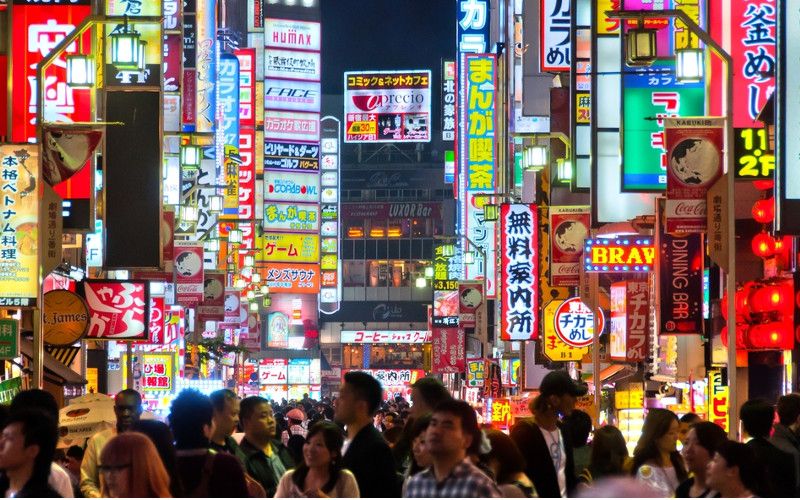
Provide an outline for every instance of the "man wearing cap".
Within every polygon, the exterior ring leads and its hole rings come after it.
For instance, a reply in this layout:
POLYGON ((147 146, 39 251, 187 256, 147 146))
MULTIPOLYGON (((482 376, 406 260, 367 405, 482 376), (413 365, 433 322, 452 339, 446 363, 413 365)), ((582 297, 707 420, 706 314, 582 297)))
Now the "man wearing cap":
POLYGON ((573 456, 569 433, 562 432, 560 419, 570 414, 574 409, 577 398, 586 394, 588 389, 585 384, 573 380, 566 371, 557 370, 549 373, 544 377, 540 385, 540 394, 528 406, 534 418, 520 420, 513 426, 510 435, 526 459, 526 468, 525 472, 532 481, 540 497, 567 497, 569 492, 573 490, 577 483, 574 471, 573 456))

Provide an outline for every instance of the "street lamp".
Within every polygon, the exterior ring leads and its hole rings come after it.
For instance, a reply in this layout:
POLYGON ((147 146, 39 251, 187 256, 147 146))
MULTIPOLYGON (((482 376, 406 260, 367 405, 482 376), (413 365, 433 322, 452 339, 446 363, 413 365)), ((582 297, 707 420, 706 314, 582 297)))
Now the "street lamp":
POLYGON ((535 170, 541 170, 549 164, 549 152, 547 146, 535 145, 526 148, 523 153, 523 169, 528 170, 530 169, 535 170))
POLYGON ((141 34, 129 26, 127 16, 125 16, 123 25, 121 31, 115 31, 109 35, 111 42, 111 57, 112 63, 118 70, 139 70, 139 59, 141 51, 140 42, 141 34))
POLYGON ((442 256, 445 257, 451 257, 455 256, 455 245, 451 244, 444 244, 446 245, 442 245, 442 256))
POLYGON ((186 222, 192 223, 198 221, 198 208, 194 206, 188 205, 181 205, 179 209, 179 217, 181 221, 186 222))
POLYGON ((221 213, 223 208, 223 204, 224 200, 222 195, 210 195, 209 198, 209 206, 210 204, 209 212, 214 213, 221 213))
POLYGON ((244 256, 244 266, 247 267, 253 267, 255 264, 255 257, 249 254, 244 256))
POLYGON ((567 184, 571 183, 573 175, 572 164, 569 158, 557 159, 557 181, 561 183, 567 184))
POLYGON ((67 83, 70 87, 77 88, 90 88, 94 85, 95 69, 94 59, 92 56, 80 54, 66 55, 66 61, 67 83))
POLYGON ((228 239, 229 243, 238 244, 242 242, 243 235, 241 230, 237 229, 230 229, 228 235, 228 239))
POLYGON ((634 66, 648 66, 652 64, 657 57, 656 44, 656 30, 643 28, 644 21, 640 18, 638 27, 630 30, 625 34, 626 48, 626 60, 629 65, 634 66))
POLYGON ((181 147, 181 165, 186 168, 195 169, 199 168, 200 160, 200 147, 195 145, 187 144, 182 146, 181 147))
POLYGON ((433 278, 434 276, 434 269, 432 266, 428 266, 424 268, 424 274, 425 278, 433 278))
POLYGON ((499 205, 490 203, 488 203, 483 206, 484 212, 484 221, 489 222, 497 221, 499 217, 499 205))
POLYGON ((427 285, 427 281, 425 277, 423 276, 417 276, 415 284, 417 288, 425 288, 427 285))
POLYGON ((704 74, 704 53, 702 49, 689 47, 681 49, 676 49, 676 77, 679 82, 688 83, 696 83, 702 81, 704 74))

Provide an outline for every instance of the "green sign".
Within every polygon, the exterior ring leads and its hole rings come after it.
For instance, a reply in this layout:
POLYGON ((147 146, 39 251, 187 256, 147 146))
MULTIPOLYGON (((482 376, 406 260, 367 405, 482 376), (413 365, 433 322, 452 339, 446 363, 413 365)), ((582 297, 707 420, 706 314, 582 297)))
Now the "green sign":
POLYGON ((15 377, 10 379, 0 382, 0 404, 9 404, 16 395, 22 391, 22 377, 15 377))
POLYGON ((0 319, 0 359, 13 359, 19 357, 19 349, 18 324, 17 320, 11 319, 0 319))
POLYGON ((704 102, 705 92, 703 83, 680 84, 676 80, 673 72, 668 71, 675 63, 657 62, 650 69, 642 71, 631 71, 625 74, 623 80, 623 168, 622 191, 663 191, 666 187, 666 170, 667 162, 664 138, 664 117, 673 116, 705 116, 704 102))

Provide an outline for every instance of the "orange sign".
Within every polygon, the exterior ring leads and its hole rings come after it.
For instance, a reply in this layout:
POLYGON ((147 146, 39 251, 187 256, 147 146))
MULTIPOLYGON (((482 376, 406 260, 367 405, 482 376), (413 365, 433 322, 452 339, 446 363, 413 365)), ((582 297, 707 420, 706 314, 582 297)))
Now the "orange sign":
POLYGON ((44 294, 43 301, 42 331, 45 343, 59 346, 72 345, 86 333, 89 323, 89 314, 87 306, 81 297, 68 290, 54 290, 44 294))
POLYGON ((585 262, 585 270, 591 272, 646 272, 652 270, 655 257, 655 247, 650 239, 619 239, 615 240, 601 239, 586 239, 585 244, 584 258, 585 262))
POLYGON ((264 266, 259 268, 263 274, 266 283, 271 293, 292 293, 315 294, 319 293, 320 289, 320 264, 300 264, 269 263, 264 266))
POLYGON ((512 426, 514 418, 512 411, 511 401, 507 398, 497 398, 487 400, 487 408, 486 420, 491 423, 493 427, 502 428, 508 428, 512 426))

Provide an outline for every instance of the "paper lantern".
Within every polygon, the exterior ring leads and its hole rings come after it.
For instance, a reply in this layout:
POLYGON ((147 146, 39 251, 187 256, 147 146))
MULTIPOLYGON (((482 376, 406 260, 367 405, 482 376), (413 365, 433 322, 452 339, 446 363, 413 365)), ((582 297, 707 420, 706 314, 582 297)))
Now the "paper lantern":
POLYGON ((754 204, 751 211, 753 219, 760 223, 765 224, 773 222, 774 218, 774 199, 772 198, 757 200, 754 204))

